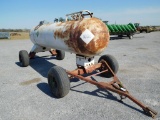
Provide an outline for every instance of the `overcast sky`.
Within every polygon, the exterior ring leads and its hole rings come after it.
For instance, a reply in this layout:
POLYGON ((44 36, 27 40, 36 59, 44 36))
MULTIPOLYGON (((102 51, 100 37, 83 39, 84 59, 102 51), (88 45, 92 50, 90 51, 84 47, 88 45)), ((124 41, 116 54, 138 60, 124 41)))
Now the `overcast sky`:
POLYGON ((160 25, 160 0, 107 0, 1 0, 0 3, 0 29, 3 28, 19 29, 29 28, 29 29, 35 26, 40 22, 38 21, 45 20, 51 22, 56 18, 62 17, 65 18, 65 15, 69 13, 77 12, 83 10, 88 10, 94 13, 94 16, 102 19, 103 20, 108 20, 110 25, 111 24, 127 24, 131 22, 133 23, 137 22, 141 25, 160 25))

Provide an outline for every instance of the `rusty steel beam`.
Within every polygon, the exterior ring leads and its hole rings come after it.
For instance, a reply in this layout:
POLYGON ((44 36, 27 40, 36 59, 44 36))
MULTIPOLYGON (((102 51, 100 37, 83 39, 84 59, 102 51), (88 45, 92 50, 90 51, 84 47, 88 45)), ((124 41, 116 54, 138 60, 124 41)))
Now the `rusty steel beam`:
MULTIPOLYGON (((91 73, 97 69, 99 69, 101 67, 101 63, 97 63, 99 64, 88 66, 90 67, 85 68, 81 66, 77 66, 78 68, 77 69, 72 71, 73 74, 78 75, 82 75, 86 73, 91 73)), ((69 71, 68 70, 68 72, 69 72, 69 71)))
POLYGON ((52 55, 52 56, 56 56, 57 54, 56 50, 52 49, 49 51, 52 55))
POLYGON ((80 67, 73 71, 67 71, 66 69, 66 71, 71 77, 75 77, 92 84, 104 89, 109 90, 116 93, 120 95, 121 99, 121 100, 127 97, 128 98, 139 106, 143 109, 145 113, 149 114, 152 118, 155 118, 158 113, 149 107, 145 105, 130 94, 127 90, 122 84, 118 78, 114 73, 110 67, 105 61, 102 61, 99 63, 86 68, 82 67, 80 67), (101 82, 93 81, 91 78, 91 76, 94 76, 100 74, 104 72, 108 72, 110 71, 113 75, 113 80, 107 83, 108 82, 101 82), (104 70, 100 72, 98 72, 89 76, 83 77, 82 75, 85 73, 91 73, 95 70, 99 69, 102 66, 106 66, 106 70, 104 70))
POLYGON ((36 53, 34 52, 30 52, 29 54, 29 58, 32 59, 35 57, 36 53))

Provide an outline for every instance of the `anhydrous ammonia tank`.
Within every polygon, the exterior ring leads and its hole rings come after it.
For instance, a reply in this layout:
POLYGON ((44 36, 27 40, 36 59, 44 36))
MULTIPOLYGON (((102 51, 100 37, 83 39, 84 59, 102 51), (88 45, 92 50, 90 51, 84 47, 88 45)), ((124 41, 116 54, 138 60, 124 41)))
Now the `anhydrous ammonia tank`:
POLYGON ((88 56, 93 56, 99 54, 107 47, 109 40, 109 33, 108 29, 104 23, 99 19, 97 18, 91 17, 89 18, 84 18, 77 20, 73 20, 64 22, 48 23, 42 23, 38 25, 38 26, 31 30, 30 34, 30 38, 32 42, 36 45, 43 47, 52 48, 60 50, 68 51, 79 55, 88 56))

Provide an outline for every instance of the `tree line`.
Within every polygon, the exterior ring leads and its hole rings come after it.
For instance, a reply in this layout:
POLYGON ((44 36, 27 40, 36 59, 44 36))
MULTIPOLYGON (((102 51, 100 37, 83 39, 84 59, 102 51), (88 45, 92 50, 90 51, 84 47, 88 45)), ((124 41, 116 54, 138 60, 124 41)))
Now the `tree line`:
POLYGON ((0 32, 29 32, 31 30, 29 29, 0 29, 0 32))

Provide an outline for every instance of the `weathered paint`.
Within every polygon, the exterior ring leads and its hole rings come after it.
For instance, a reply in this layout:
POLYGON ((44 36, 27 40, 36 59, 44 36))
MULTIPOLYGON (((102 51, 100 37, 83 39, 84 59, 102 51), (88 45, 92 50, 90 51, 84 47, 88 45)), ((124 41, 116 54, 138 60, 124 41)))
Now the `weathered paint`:
MULTIPOLYGON (((38 45, 40 46, 58 49, 61 50, 63 50, 86 56, 93 56, 99 54, 107 47, 109 40, 109 32, 105 24, 100 20, 96 18, 84 18, 84 19, 76 21, 70 21, 55 23, 44 24, 40 26, 36 29, 31 30, 30 36, 33 43, 38 45), (91 41, 87 42, 86 42, 80 37, 85 30, 89 30, 93 36, 92 35, 93 39, 91 41)), ((89 35, 85 37, 90 37, 89 35)))

